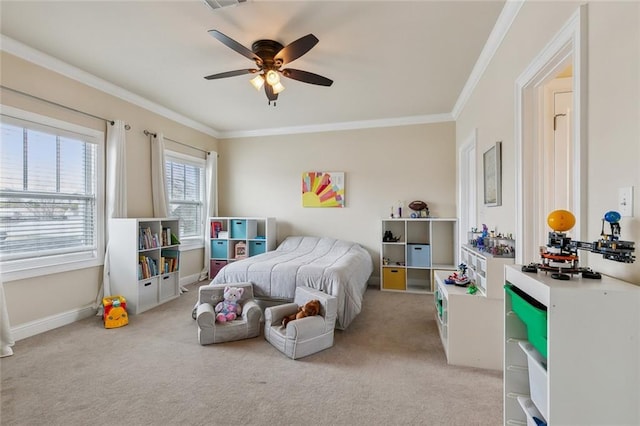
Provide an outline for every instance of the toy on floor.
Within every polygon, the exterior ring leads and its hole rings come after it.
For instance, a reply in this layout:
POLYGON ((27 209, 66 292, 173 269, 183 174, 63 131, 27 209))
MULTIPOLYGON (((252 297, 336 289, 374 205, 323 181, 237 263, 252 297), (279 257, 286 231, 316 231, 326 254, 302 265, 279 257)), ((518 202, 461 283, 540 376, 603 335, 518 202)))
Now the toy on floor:
POLYGON ((244 288, 226 286, 223 293, 224 300, 220 302, 215 306, 214 310, 216 314, 216 321, 222 323, 235 320, 242 312, 242 307, 239 302, 244 292, 244 288))
POLYGON ((103 297, 103 317, 104 327, 108 329, 121 327, 128 324, 128 315, 126 311, 126 299, 122 296, 115 296, 103 297))
POLYGON ((320 314, 320 310, 321 306, 320 301, 315 299, 305 303, 302 307, 298 307, 298 312, 290 315, 283 318, 282 324, 285 328, 289 322, 294 320, 299 319, 310 316, 314 316, 320 314))

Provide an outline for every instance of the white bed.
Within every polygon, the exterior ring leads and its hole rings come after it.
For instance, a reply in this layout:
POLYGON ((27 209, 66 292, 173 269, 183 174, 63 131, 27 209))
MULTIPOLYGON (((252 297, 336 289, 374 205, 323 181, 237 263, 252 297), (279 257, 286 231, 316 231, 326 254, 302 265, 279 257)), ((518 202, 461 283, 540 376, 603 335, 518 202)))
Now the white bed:
POLYGON ((364 292, 373 269, 373 262, 368 252, 357 243, 325 237, 292 236, 285 239, 276 250, 230 263, 221 269, 210 284, 245 282, 253 283, 255 296, 265 298, 293 300, 296 286, 307 286, 336 296, 338 300, 338 313, 337 328, 345 329, 361 311, 364 292))

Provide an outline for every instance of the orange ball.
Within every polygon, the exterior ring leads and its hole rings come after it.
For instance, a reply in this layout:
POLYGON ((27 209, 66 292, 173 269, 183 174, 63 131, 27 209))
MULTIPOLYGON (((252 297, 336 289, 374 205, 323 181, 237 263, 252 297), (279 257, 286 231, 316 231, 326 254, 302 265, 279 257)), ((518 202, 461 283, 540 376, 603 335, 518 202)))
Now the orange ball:
POLYGON ((574 215, 570 211, 564 210, 554 210, 548 215, 547 220, 548 225, 556 232, 565 232, 569 230, 574 226, 576 221, 574 215))

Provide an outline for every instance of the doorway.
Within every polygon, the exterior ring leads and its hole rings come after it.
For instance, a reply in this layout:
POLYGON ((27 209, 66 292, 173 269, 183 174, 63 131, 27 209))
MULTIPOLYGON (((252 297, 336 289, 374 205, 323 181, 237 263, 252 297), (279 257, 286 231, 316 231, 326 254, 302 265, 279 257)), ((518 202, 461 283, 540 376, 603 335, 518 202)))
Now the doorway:
MULTIPOLYGON (((459 250, 462 245, 468 243, 468 238, 467 231, 474 227, 478 226, 477 222, 476 175, 476 149, 477 129, 474 129, 460 147, 458 153, 458 179, 460 190, 458 203, 458 217, 460 217, 458 239, 458 246, 459 250)), ((458 253, 458 259, 460 259, 460 253, 458 253)))
POLYGON ((546 219, 549 212, 561 205, 575 215, 576 223, 571 232, 571 237, 579 240, 584 234, 586 223, 583 219, 586 203, 586 96, 581 96, 586 87, 586 6, 581 6, 560 31, 543 50, 516 81, 515 147, 517 164, 516 189, 516 263, 525 264, 539 261, 539 247, 546 244, 546 237, 549 231, 546 219), (556 97, 555 93, 561 94, 565 89, 553 89, 559 77, 566 69, 572 69, 569 88, 572 95, 556 97), (553 121, 557 130, 559 124, 565 127, 557 150, 554 139, 553 121), (565 111, 556 111, 548 106, 554 99, 558 101, 558 107, 565 111), (545 93, 548 102, 545 108, 545 93), (570 106, 561 106, 568 101, 570 106))

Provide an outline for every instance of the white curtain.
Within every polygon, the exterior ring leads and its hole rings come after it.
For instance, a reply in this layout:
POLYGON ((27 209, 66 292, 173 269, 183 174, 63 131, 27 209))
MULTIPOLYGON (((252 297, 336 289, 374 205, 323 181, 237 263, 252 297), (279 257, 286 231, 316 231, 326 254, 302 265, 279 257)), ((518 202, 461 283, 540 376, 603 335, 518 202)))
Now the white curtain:
POLYGON ((210 246, 209 242, 210 234, 210 227, 208 218, 213 217, 218 215, 218 204, 217 171, 217 152, 213 151, 208 151, 205 169, 205 215, 204 238, 204 266, 199 278, 200 282, 208 278, 210 253, 210 246))
MULTIPOLYGON (((105 222, 105 240, 106 248, 103 272, 103 281, 98 293, 96 301, 96 306, 101 306, 103 296, 111 296, 110 279, 110 246, 109 242, 110 226, 109 222, 111 218, 123 218, 127 217, 126 162, 126 136, 125 123, 120 120, 115 120, 113 125, 107 125, 106 168, 105 222)), ((102 314, 98 311, 98 315, 102 314)))
POLYGON ((0 357, 3 357, 13 355, 13 351, 11 347, 15 343, 12 337, 8 313, 4 292, 4 285, 0 276, 0 357))
POLYGON ((159 218, 165 218, 169 216, 165 175, 165 161, 164 138, 162 133, 159 133, 155 136, 151 136, 151 175, 153 210, 154 217, 159 218))

